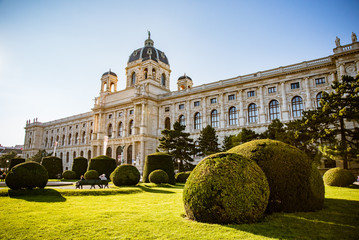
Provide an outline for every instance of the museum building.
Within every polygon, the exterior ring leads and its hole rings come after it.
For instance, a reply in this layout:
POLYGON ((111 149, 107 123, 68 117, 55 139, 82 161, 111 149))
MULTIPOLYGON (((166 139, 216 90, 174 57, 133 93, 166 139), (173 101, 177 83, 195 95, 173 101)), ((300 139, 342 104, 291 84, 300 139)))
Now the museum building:
POLYGON ((248 128, 262 133, 273 119, 279 119, 283 122, 301 118, 303 110, 316 108, 324 91, 329 92, 333 81, 344 75, 356 76, 359 68, 359 44, 353 32, 351 44, 341 45, 338 37, 335 42, 334 54, 330 56, 272 69, 201 85, 195 86, 192 79, 185 74, 177 79, 177 91, 170 91, 170 66, 166 54, 154 47, 154 41, 148 36, 143 47, 136 50, 130 55, 126 69, 126 89, 117 90, 118 76, 110 70, 102 75, 100 92, 91 111, 84 113, 48 122, 26 121, 23 156, 29 158, 44 148, 47 152, 53 152, 56 143, 55 154, 63 160, 64 170, 71 169, 73 158, 80 156, 90 158, 104 154, 114 158, 121 164, 126 163, 135 165, 139 170, 143 170, 145 156, 155 152, 163 129, 172 127, 175 120, 186 126, 186 130, 195 141, 198 137, 201 129, 208 125, 215 128, 221 143, 225 136, 236 134, 243 128, 248 128))

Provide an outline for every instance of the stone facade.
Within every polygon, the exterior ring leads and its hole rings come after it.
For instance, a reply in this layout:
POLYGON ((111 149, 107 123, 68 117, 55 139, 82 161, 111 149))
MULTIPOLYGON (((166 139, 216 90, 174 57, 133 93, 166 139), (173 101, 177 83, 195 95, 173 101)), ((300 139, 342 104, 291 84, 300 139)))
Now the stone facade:
POLYGON ((278 118, 283 122, 302 117, 302 111, 315 108, 323 91, 329 92, 331 83, 343 75, 355 76, 359 68, 359 43, 355 38, 351 44, 342 46, 336 41, 337 46, 333 50, 334 54, 326 57, 219 81, 198 86, 194 86, 191 78, 185 75, 180 77, 177 82, 178 91, 170 91, 170 66, 164 53, 153 47, 154 43, 149 35, 144 47, 136 50, 130 56, 126 70, 126 88, 118 91, 117 86, 118 79, 116 74, 110 71, 104 73, 101 79, 101 91, 91 111, 89 112, 45 123, 28 121, 25 128, 24 157, 30 157, 42 149, 52 152, 57 141, 56 155, 63 159, 64 169, 70 169, 74 158, 80 156, 88 158, 105 154, 117 159, 119 164, 124 163, 134 164, 142 172, 145 156, 155 152, 161 132, 164 128, 170 126, 177 120, 186 125, 186 129, 194 139, 198 138, 200 130, 207 125, 215 127, 221 143, 225 135, 236 134, 244 127, 260 132, 264 131, 273 119, 278 118))

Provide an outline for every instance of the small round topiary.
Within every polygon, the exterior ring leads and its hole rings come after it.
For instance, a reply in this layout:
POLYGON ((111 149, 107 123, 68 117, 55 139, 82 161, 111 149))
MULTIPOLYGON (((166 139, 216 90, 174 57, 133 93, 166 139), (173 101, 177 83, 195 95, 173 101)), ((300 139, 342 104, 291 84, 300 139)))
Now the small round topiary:
POLYGON ((157 153, 153 153, 146 156, 144 166, 142 182, 146 183, 150 182, 149 177, 150 173, 154 171, 154 170, 161 169, 166 172, 169 178, 169 182, 168 183, 173 185, 176 183, 175 178, 174 167, 173 163, 172 156, 167 153, 161 152, 155 152, 157 153))
POLYGON ((36 162, 28 162, 22 163, 13 167, 6 176, 6 185, 10 188, 14 190, 23 188, 32 189, 37 187, 42 188, 46 186, 48 179, 48 173, 45 167, 36 162))
POLYGON ((267 139, 263 139, 261 140, 254 140, 235 147, 229 150, 228 152, 240 154, 256 162, 266 175, 270 188, 270 196, 267 208, 267 213, 276 212, 287 212, 310 211, 307 204, 311 196, 310 175, 311 177, 311 162, 307 155, 302 151, 293 146, 279 141, 267 139))
POLYGON ((67 170, 63 172, 62 177, 65 179, 76 179, 76 174, 75 172, 70 170, 67 170))
POLYGON ((195 168, 191 173, 185 185, 183 195, 184 207, 188 218, 194 220, 202 222, 226 224, 231 223, 250 223, 255 222, 262 218, 268 203, 269 193, 269 186, 265 175, 258 165, 253 161, 240 155, 232 153, 217 153, 204 158, 195 168))
POLYGON ((140 179, 140 173, 136 167, 132 165, 128 164, 124 164, 119 166, 111 173, 110 178, 114 185, 119 186, 127 186, 136 185, 139 183, 140 179))
POLYGON ((185 172, 180 172, 176 174, 175 179, 176 177, 176 182, 179 183, 186 183, 187 180, 191 172, 189 171, 185 172))
POLYGON ((93 179, 99 179, 99 173, 95 170, 91 170, 87 171, 84 175, 84 177, 86 180, 93 179))
POLYGON ((159 184, 163 183, 167 183, 169 182, 169 178, 167 173, 164 171, 160 169, 159 169, 151 172, 149 176, 149 181, 152 183, 159 184))
POLYGON ((350 171, 346 169, 342 169, 338 167, 337 168, 333 168, 328 170, 324 175, 323 178, 325 184, 331 186, 345 187, 350 185, 351 184, 355 181, 355 177, 352 175, 350 171))

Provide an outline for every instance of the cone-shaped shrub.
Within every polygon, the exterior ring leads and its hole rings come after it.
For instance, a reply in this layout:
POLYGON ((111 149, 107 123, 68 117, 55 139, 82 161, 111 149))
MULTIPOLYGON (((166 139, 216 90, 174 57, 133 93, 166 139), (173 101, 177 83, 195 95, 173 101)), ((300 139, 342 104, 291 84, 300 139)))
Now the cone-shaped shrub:
POLYGON ((30 161, 23 163, 17 165, 12 168, 7 175, 5 180, 8 187, 14 190, 23 188, 32 189, 37 187, 42 188, 46 186, 48 179, 48 174, 46 168, 39 164, 40 163, 30 161))
POLYGON ((333 186, 344 187, 348 186, 354 182, 355 181, 355 177, 353 176, 349 170, 343 169, 339 168, 333 168, 328 170, 323 176, 324 182, 326 185, 333 186))
POLYGON ((228 152, 240 154, 256 162, 261 168, 266 175, 270 188, 270 196, 267 211, 270 212, 283 212, 311 211, 308 208, 310 199, 312 196, 310 183, 311 169, 311 162, 305 153, 295 147, 282 142, 268 139, 262 140, 254 140, 235 147, 229 150, 228 152))
POLYGON ((76 179, 76 174, 75 172, 70 170, 67 170, 63 172, 62 177, 65 179, 76 179))
POLYGON ((60 178, 63 172, 63 168, 62 159, 59 158, 54 156, 49 156, 47 157, 42 158, 41 165, 43 165, 46 169, 48 171, 48 175, 50 179, 60 178))
POLYGON ((86 180, 95 179, 99 179, 99 173, 95 170, 91 170, 87 171, 84 175, 84 177, 86 180))
POLYGON ((73 160, 72 168, 72 172, 73 170, 76 174, 76 176, 75 178, 79 179, 87 170, 88 164, 88 160, 86 158, 82 157, 78 157, 73 160))
POLYGON ((140 179, 140 173, 136 167, 132 165, 128 164, 124 164, 119 166, 111 173, 110 178, 114 185, 119 186, 127 186, 136 185, 139 183, 140 179))
POLYGON ((116 164, 116 160, 110 157, 103 155, 101 155, 94 158, 92 158, 89 162, 88 169, 86 170, 96 170, 101 176, 101 174, 105 174, 107 178, 110 176, 110 175, 115 169, 117 165, 116 164))
POLYGON ((263 217, 268 202, 269 194, 269 187, 265 175, 259 166, 253 161, 240 155, 232 153, 217 153, 204 158, 195 168, 191 173, 185 185, 183 193, 184 207, 188 218, 196 221, 214 223, 226 224, 231 223, 248 223, 255 222, 263 217))
POLYGON ((169 184, 175 185, 175 178, 173 162, 172 158, 169 154, 161 152, 157 152, 146 156, 143 174, 143 179, 142 181, 146 183, 150 182, 149 180, 149 176, 151 172, 155 170, 160 169, 166 172, 169 178, 169 184))
POLYGON ((168 183, 169 179, 169 178, 166 172, 160 169, 159 169, 151 172, 149 176, 149 181, 152 183, 159 184, 164 183, 168 183))
POLYGON ((19 164, 25 162, 25 159, 19 158, 13 158, 15 159, 11 159, 10 162, 9 169, 10 169, 19 164))

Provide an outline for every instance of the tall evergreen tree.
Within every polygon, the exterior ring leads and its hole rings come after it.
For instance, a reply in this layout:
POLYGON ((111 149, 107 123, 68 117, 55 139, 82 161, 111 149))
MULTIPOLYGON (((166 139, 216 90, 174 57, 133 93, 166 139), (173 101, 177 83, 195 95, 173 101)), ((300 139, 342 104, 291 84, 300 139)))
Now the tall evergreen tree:
POLYGON ((221 149, 223 152, 227 151, 233 147, 232 141, 234 136, 235 135, 228 135, 230 136, 225 136, 223 141, 222 143, 222 147, 221 149))
POLYGON ((198 145, 199 151, 201 156, 206 156, 211 154, 216 153, 220 151, 218 145, 218 137, 215 130, 212 126, 208 125, 203 129, 201 130, 200 135, 198 139, 198 145))
POLYGON ((193 141, 190 137, 190 133, 184 132, 186 126, 182 126, 178 121, 173 124, 173 130, 169 129, 165 129, 161 132, 163 136, 159 140, 160 144, 159 144, 158 148, 168 153, 173 157, 175 166, 177 165, 177 161, 180 161, 180 170, 184 169, 184 163, 190 164, 190 162, 193 162, 193 157, 196 153, 195 148, 193 141))
POLYGON ((248 142, 252 140, 257 139, 259 138, 259 134, 258 134, 254 131, 250 129, 244 128, 237 134, 237 135, 233 137, 232 142, 232 147, 234 147, 241 144, 248 142))
POLYGON ((47 153, 46 150, 39 150, 36 154, 26 160, 29 161, 34 161, 40 163, 43 157, 51 156, 53 154, 51 153, 47 153))

